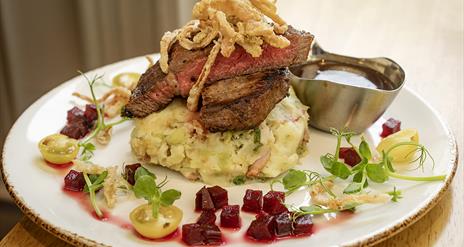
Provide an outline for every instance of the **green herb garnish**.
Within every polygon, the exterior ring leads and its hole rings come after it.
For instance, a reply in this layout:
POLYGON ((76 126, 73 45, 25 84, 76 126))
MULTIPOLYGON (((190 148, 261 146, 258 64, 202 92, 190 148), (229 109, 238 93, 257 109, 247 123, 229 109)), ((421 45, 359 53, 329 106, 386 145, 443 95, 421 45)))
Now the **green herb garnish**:
POLYGON ((261 131, 259 127, 258 127, 253 130, 254 137, 253 138, 253 139, 255 146, 253 150, 254 152, 255 150, 255 152, 259 150, 263 144, 261 142, 261 131))
POLYGON ((354 134, 353 132, 347 132, 339 131, 335 129, 331 129, 331 133, 337 137, 337 144, 335 154, 331 154, 329 153, 321 156, 320 160, 323 167, 334 176, 345 180, 352 176, 352 182, 344 189, 344 193, 349 194, 358 193, 368 186, 368 179, 373 182, 378 183, 384 183, 391 177, 405 180, 420 181, 441 181, 445 179, 446 175, 432 176, 427 176, 423 177, 419 176, 407 176, 396 173, 392 166, 391 157, 388 156, 393 150, 401 146, 408 145, 412 145, 418 147, 415 151, 419 153, 419 157, 410 163, 418 162, 416 169, 420 168, 424 169, 424 165, 427 157, 431 157, 434 167, 434 161, 427 149, 423 145, 412 142, 408 142, 398 143, 385 152, 382 153, 382 160, 379 162, 372 161, 372 153, 368 143, 362 136, 361 141, 358 147, 353 144, 351 140, 354 134), (361 158, 360 162, 352 168, 350 168, 345 164, 339 160, 339 153, 342 139, 345 139, 361 158))
POLYGON ((240 175, 235 177, 234 177, 232 181, 233 184, 236 185, 243 185, 246 181, 246 176, 244 175, 240 175))
POLYGON ((105 122, 103 109, 96 98, 94 89, 95 83, 103 78, 103 76, 95 75, 93 79, 91 80, 83 73, 80 70, 79 72, 86 80, 89 86, 91 94, 92 102, 96 107, 97 115, 96 125, 93 131, 84 139, 77 144, 82 148, 81 155, 80 159, 85 161, 89 160, 93 157, 93 153, 96 149, 95 145, 91 143, 91 140, 97 136, 100 131, 107 129, 120 124, 130 119, 128 118, 123 118, 120 120, 112 123, 106 124, 105 122))
POLYGON ((316 184, 320 184, 323 189, 330 195, 333 197, 335 197, 334 193, 330 189, 325 186, 324 181, 332 180, 335 176, 323 177, 318 173, 313 171, 305 170, 300 170, 290 169, 286 174, 281 180, 274 180, 271 184, 271 190, 273 190, 273 186, 278 183, 282 184, 286 191, 286 195, 289 195, 302 187, 309 187, 316 184))
POLYGON ((403 198, 402 196, 402 192, 401 190, 397 190, 395 185, 394 190, 386 193, 390 195, 391 197, 392 195, 391 201, 396 202, 398 202, 399 199, 403 198))
POLYGON ((89 193, 90 199, 91 204, 95 211, 96 215, 100 218, 104 215, 103 214, 97 204, 96 199, 96 191, 102 188, 103 187, 103 183, 109 172, 105 171, 98 176, 94 175, 88 175, 88 174, 84 172, 83 174, 86 184, 84 188, 84 191, 89 193))
POLYGON ((181 195, 181 192, 173 189, 170 189, 165 191, 161 191, 161 188, 167 183, 166 179, 158 184, 156 182, 156 178, 153 173, 149 173, 144 167, 139 167, 134 174, 139 174, 139 176, 135 177, 136 181, 133 189, 134 193, 137 198, 142 198, 146 199, 152 208, 152 213, 154 218, 158 217, 159 208, 162 206, 168 206, 173 204, 175 200, 179 199, 181 195))

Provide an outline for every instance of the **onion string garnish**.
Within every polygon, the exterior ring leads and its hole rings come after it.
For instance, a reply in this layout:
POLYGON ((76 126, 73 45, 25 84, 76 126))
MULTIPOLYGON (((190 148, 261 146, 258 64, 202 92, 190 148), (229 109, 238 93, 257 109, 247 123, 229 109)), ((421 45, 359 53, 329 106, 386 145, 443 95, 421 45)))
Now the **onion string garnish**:
MULTIPOLYGON (((97 113, 97 117, 96 124, 92 132, 78 144, 82 149, 80 159, 85 161, 89 160, 93 157, 93 153, 96 149, 95 145, 90 142, 102 132, 100 131, 108 131, 113 127, 120 124, 125 122, 130 119, 125 117, 120 120, 116 121, 112 123, 105 123, 104 109, 99 103, 96 97, 94 87, 97 81, 99 81, 104 77, 101 75, 95 75, 91 80, 85 74, 80 71, 78 71, 86 80, 88 84, 91 94, 92 102, 95 106, 97 113)), ((111 138, 108 135, 107 138, 111 138)))

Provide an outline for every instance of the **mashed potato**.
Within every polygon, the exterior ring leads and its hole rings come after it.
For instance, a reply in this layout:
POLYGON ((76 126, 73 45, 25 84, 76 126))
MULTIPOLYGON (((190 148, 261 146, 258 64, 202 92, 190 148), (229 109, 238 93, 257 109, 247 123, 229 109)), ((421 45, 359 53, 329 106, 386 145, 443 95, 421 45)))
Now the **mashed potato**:
POLYGON ((228 185, 236 176, 243 176, 263 178, 275 177, 297 164, 301 155, 305 152, 308 138, 308 120, 307 107, 301 104, 291 89, 289 96, 283 99, 271 112, 263 123, 256 129, 244 131, 232 131, 213 133, 209 133, 202 128, 195 113, 191 113, 186 107, 185 100, 177 99, 161 112, 154 113, 143 119, 135 120, 135 127, 131 136, 131 142, 132 150, 140 161, 160 165, 179 172, 189 179, 195 180, 199 179, 208 184, 228 185))

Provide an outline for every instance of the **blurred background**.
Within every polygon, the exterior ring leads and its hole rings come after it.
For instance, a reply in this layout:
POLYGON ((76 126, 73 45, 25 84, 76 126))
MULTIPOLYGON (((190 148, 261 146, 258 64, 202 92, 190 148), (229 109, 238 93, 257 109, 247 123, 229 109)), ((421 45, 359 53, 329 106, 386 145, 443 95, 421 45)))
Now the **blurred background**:
MULTIPOLYGON (((164 32, 178 27, 190 20, 194 0, 65 0, 0 0, 0 147, 2 147, 5 136, 16 118, 31 104, 42 95, 59 84, 77 75, 77 70, 87 71, 120 60, 159 51, 159 41, 164 32)), ((2 183, 0 183, 0 239, 21 217, 18 209, 12 204, 2 183)))
MULTIPOLYGON (((164 32, 181 26, 189 20, 194 0, 0 0, 0 148, 13 121, 32 103, 43 94, 63 82, 77 75, 77 70, 87 71, 123 59, 158 52, 160 38, 164 32)), ((351 0, 347 1, 333 0, 279 0, 278 4, 279 12, 287 22, 313 33, 324 49, 338 53, 360 57, 386 56, 398 62, 406 70, 407 85, 413 85, 415 90, 437 109, 444 109, 453 101, 463 106, 464 64, 464 0, 428 0, 424 1, 382 0, 351 0), (456 94, 439 97, 435 95, 446 95, 444 85, 460 89, 456 94), (429 76, 444 71, 439 81, 431 81, 429 76), (431 66, 427 61, 443 64, 443 67, 431 66), (435 86, 434 95, 427 88, 435 86), (407 73, 412 71, 423 71, 423 73, 407 73)), ((0 184, 0 239, 21 217, 18 209, 12 204, 1 182, 0 184)), ((455 115, 444 115, 454 132, 462 133, 462 126, 458 126, 459 118, 464 118, 462 110, 455 115)), ((461 148, 463 140, 458 140, 461 148)))

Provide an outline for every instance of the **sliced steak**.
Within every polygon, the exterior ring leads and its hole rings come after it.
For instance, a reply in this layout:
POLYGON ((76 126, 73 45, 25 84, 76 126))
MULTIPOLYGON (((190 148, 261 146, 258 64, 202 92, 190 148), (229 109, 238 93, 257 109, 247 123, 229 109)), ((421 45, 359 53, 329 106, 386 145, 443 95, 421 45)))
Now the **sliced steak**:
POLYGON ((270 70, 218 81, 210 85, 203 90, 202 95, 203 102, 200 112, 200 119, 205 127, 212 132, 231 130, 244 130, 257 127, 265 119, 276 104, 286 96, 289 86, 288 69, 279 69, 277 70, 270 70))
MULTIPOLYGON (((169 62, 169 72, 167 75, 162 72, 158 63, 147 70, 141 77, 136 89, 132 93, 131 97, 122 114, 124 116, 142 118, 156 111, 162 110, 172 99, 176 95, 187 97, 192 86, 196 81, 211 49, 212 44, 204 49, 188 51, 176 43, 171 47, 169 62)), ((286 67, 304 62, 307 58, 313 37, 310 33, 299 31, 291 27, 288 30, 284 35, 292 43, 287 47, 282 49, 273 47, 267 44, 263 44, 263 52, 260 57, 254 58, 241 47, 237 45, 234 52, 227 58, 219 54, 215 61, 208 78, 209 84, 218 80, 230 78, 236 76, 253 73, 266 70, 286 67)))

